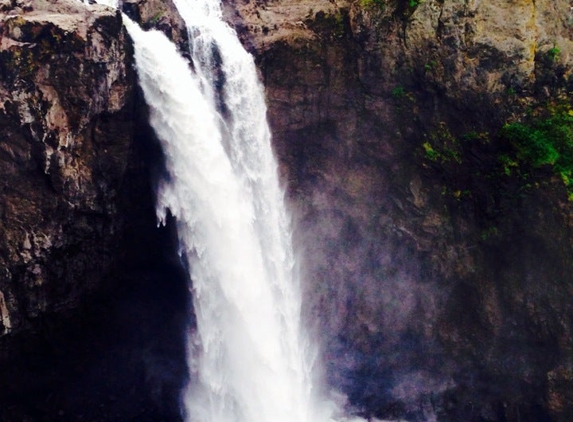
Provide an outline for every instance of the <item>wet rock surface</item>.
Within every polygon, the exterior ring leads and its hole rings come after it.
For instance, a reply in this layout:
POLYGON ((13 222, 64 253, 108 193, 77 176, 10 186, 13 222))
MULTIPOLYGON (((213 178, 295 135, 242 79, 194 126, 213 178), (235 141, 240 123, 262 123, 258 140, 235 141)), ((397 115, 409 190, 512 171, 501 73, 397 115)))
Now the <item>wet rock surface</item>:
POLYGON ((321 342, 328 381, 347 394, 355 410, 369 416, 446 421, 565 421, 571 419, 567 372, 571 366, 571 206, 562 182, 547 170, 508 175, 499 170, 499 159, 509 147, 498 135, 503 125, 556 101, 567 100, 571 67, 571 12, 569 2, 491 2, 426 1, 422 2, 235 2, 240 19, 228 14, 257 58, 266 86, 275 145, 297 222, 297 237, 304 251, 307 280, 308 311, 321 342))

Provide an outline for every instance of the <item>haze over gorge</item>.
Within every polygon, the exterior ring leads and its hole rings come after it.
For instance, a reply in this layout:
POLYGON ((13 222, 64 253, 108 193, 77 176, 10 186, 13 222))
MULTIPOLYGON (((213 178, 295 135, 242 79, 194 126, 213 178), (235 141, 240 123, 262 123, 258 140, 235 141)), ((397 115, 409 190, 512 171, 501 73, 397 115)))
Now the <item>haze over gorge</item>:
POLYGON ((222 1, 222 16, 254 59, 256 69, 221 21, 211 21, 183 0, 128 0, 95 2, 74 0, 0 0, 0 421, 271 422, 353 418, 417 422, 571 422, 573 418, 573 134, 573 3, 560 0, 324 0, 222 1), (137 25, 159 39, 159 62, 138 54, 146 36, 137 25), (174 138, 192 139, 195 150, 173 149, 174 138), (248 273, 245 286, 224 281, 248 273))

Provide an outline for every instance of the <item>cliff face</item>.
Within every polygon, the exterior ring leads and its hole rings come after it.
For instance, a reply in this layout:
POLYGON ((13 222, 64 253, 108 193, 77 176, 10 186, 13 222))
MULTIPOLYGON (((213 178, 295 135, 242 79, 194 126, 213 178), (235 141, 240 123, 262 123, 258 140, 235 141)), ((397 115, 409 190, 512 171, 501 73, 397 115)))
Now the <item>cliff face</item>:
POLYGON ((16 1, 0 1, 0 229, 0 417, 1 421, 130 420, 149 421, 178 418, 178 396, 186 375, 183 335, 188 317, 186 280, 176 261, 171 229, 157 229, 150 178, 160 165, 161 153, 147 124, 147 112, 136 83, 131 44, 118 11, 95 4, 86 5, 76 0, 16 1))
POLYGON ((572 59, 572 13, 566 1, 428 1, 293 2, 237 3, 230 18, 257 59, 265 82, 275 142, 293 207, 298 215, 298 239, 305 249, 310 310, 323 346, 327 378, 349 395, 352 403, 367 413, 389 418, 406 415, 415 420, 570 420, 572 416, 572 372, 571 205, 564 182, 547 166, 535 167, 520 160, 516 145, 501 135, 504 124, 547 116, 560 109, 570 110, 569 94, 572 59))
MULTIPOLYGON (((347 395, 354 411, 385 418, 450 421, 570 421, 573 417, 572 209, 566 171, 550 162, 538 166, 519 142, 503 134, 506 122, 546 128, 547 120, 571 116, 570 75, 573 64, 573 15, 568 2, 557 0, 408 1, 362 0, 356 2, 293 0, 225 2, 225 14, 256 58, 266 87, 275 146, 287 187, 304 265, 308 320, 321 346, 327 382, 347 395)), ((177 420, 177 392, 185 378, 182 335, 187 307, 184 278, 173 263, 173 240, 148 228, 154 225, 152 194, 144 181, 157 154, 142 105, 133 105, 137 94, 129 44, 118 13, 94 4, 88 7, 73 0, 47 1, 0 1, 0 123, 3 135, 0 145, 0 352, 14 351, 18 333, 41 332, 46 316, 76 308, 90 291, 115 284, 110 298, 98 299, 91 318, 77 326, 76 334, 93 322, 119 329, 121 336, 104 330, 65 352, 89 357, 73 363, 72 368, 99 368, 82 396, 69 383, 60 394, 42 389, 44 414, 97 419, 177 420), (111 397, 130 389, 122 404, 106 398, 106 414, 92 391, 94 379, 107 385, 96 391, 111 397), (152 412, 143 413, 141 399, 155 403, 152 412), (97 360, 83 349, 99 349, 97 360)), ((125 0, 122 9, 146 27, 162 29, 181 46, 186 45, 186 31, 171 2, 125 0)), ((5 420, 38 420, 25 403, 0 415, 5 420)), ((37 387, 17 387, 17 395, 26 396, 37 387)), ((10 383, 8 377, 0 378, 0 388, 10 383)))
POLYGON ((0 145, 0 268, 0 338, 29 327, 39 316, 76 307, 87 292, 98 286, 117 252, 118 230, 122 225, 118 194, 126 170, 134 126, 133 100, 135 79, 131 64, 130 47, 117 12, 101 7, 89 12, 81 3, 71 0, 57 3, 42 1, 0 4, 0 123, 3 135, 0 145))

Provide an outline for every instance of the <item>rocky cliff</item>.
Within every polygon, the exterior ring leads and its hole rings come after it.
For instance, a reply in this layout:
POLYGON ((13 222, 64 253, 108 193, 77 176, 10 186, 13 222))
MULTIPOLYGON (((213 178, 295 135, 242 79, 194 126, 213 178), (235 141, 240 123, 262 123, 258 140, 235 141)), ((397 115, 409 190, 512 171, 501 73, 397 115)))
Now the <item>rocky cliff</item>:
MULTIPOLYGON (((572 14, 569 2, 521 1, 360 1, 352 2, 237 2, 229 16, 258 60, 266 86, 275 142, 298 221, 299 240, 305 250, 311 316, 315 317, 322 342, 328 380, 349 395, 350 402, 369 415, 427 420, 570 420, 572 416, 571 215, 568 179, 550 160, 541 165, 525 144, 543 137, 509 137, 509 127, 532 131, 538 121, 546 122, 547 133, 571 127, 567 122, 562 129, 555 118, 572 113, 569 97, 572 56, 572 14)), ((569 145, 573 138, 559 135, 569 145)))
MULTIPOLYGON (((306 278, 307 316, 322 349, 326 382, 347 395, 350 410, 369 416, 425 421, 570 421, 573 417, 573 328, 571 167, 573 114, 569 97, 573 47, 573 13, 568 2, 539 0, 469 0, 245 1, 225 2, 225 14, 257 61, 266 87, 275 144, 295 221, 306 278)), ((5 274, 0 277, 1 343, 12 349, 16 332, 41 331, 43 316, 75 308, 92 288, 139 276, 123 296, 136 292, 137 301, 100 299, 87 323, 101 323, 101 309, 114 311, 104 321, 130 333, 132 326, 146 327, 136 339, 127 335, 109 343, 109 331, 98 332, 97 340, 126 358, 80 360, 77 366, 103 364, 105 376, 121 387, 98 389, 109 398, 73 396, 89 409, 88 416, 61 393, 46 393, 37 413, 66 421, 69 414, 95 419, 175 420, 176 391, 185 376, 176 375, 182 347, 164 348, 182 326, 185 289, 169 258, 142 272, 133 256, 171 249, 169 237, 144 228, 147 242, 138 241, 141 228, 154 225, 149 187, 141 197, 126 193, 148 175, 153 137, 145 126, 145 108, 133 104, 137 96, 128 41, 117 13, 100 6, 47 1, 1 3, 1 119, 4 137, 1 143, 0 256, 5 274), (144 400, 172 405, 150 407, 127 395, 123 404, 112 399, 128 381, 155 391, 144 400), (118 260, 131 256, 131 270, 118 271, 118 260), (158 280, 175 280, 164 290, 154 290, 158 280), (125 369, 127 381, 113 378, 117 368, 125 369), (146 139, 147 149, 138 149, 136 140, 146 139), (143 224, 129 226, 126 215, 143 224), (108 412, 94 412, 103 401, 108 412), (142 317, 136 321, 125 308, 142 317)), ((147 28, 161 28, 182 47, 186 42, 183 26, 170 1, 123 1, 123 9, 147 28)), ((7 417, 43 420, 26 410, 26 398, 7 417)), ((74 347, 64 356, 92 356, 74 347)), ((82 383, 104 382, 94 375, 82 383)))
POLYGON ((124 420, 133 417, 143 421, 178 413, 178 392, 185 377, 183 334, 186 322, 187 292, 176 261, 169 229, 157 229, 150 176, 159 166, 160 155, 146 121, 146 111, 136 84, 131 43, 123 27, 120 12, 95 4, 89 6, 74 0, 0 1, 0 266, 0 421, 124 420), (166 353, 172 360, 165 364, 162 358, 166 353))
POLYGON ((3 137, 1 143, 0 248, 0 337, 31 327, 30 323, 40 315, 76 307, 84 294, 100 284, 116 253, 117 232, 122 223, 119 192, 126 171, 134 124, 134 73, 131 67, 130 45, 123 31, 117 12, 101 7, 89 13, 83 5, 73 1, 57 3, 39 1, 32 3, 1 3, 0 86, 0 119, 3 137))

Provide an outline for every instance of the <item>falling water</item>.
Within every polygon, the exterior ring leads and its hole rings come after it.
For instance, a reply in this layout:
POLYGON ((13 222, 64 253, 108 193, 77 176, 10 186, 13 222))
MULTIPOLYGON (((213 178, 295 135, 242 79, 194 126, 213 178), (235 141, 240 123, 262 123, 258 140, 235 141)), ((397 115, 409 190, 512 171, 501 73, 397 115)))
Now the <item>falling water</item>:
POLYGON ((304 422, 317 420, 312 405, 312 388, 308 348, 301 333, 299 280, 296 275, 289 222, 277 176, 277 165, 272 154, 263 93, 252 57, 244 51, 235 34, 222 20, 219 4, 212 0, 175 0, 176 5, 188 25, 191 47, 192 67, 179 55, 174 45, 160 32, 144 32, 125 17, 126 25, 134 41, 136 65, 141 86, 150 109, 150 122, 162 144, 168 173, 159 190, 157 207, 159 219, 165 221, 167 210, 176 217, 181 253, 189 265, 197 332, 190 340, 189 367, 197 372, 198 382, 189 386, 183 398, 187 421, 208 422, 304 422))
MULTIPOLYGON (((117 8, 119 3, 119 0, 96 0, 97 3, 100 4, 109 6, 115 8, 117 8)), ((90 4, 90 1, 88 0, 83 0, 81 1, 85 4, 90 4)))

